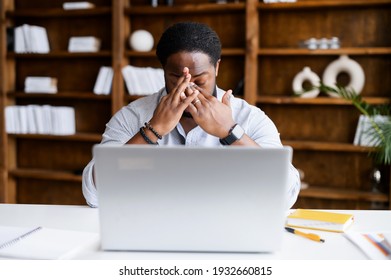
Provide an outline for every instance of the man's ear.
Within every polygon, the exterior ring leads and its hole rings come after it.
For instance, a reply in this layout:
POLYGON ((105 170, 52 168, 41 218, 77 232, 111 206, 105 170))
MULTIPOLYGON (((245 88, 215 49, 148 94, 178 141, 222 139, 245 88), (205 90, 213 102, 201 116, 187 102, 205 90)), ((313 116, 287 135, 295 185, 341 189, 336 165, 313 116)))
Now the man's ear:
POLYGON ((216 77, 218 76, 219 66, 219 65, 221 61, 221 59, 219 59, 216 63, 215 69, 216 77))

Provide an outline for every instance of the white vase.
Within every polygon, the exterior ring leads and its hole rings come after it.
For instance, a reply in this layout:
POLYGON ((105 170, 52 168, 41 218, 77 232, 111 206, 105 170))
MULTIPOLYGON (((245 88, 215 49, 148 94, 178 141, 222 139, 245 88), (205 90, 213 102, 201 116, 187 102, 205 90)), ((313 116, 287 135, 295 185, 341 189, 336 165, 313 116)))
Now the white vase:
MULTIPOLYGON (((351 59, 346 55, 341 55, 338 59, 330 63, 326 68, 324 72, 322 80, 325 85, 330 87, 335 88, 337 81, 337 76, 342 73, 346 73, 350 78, 350 82, 345 88, 356 91, 356 94, 360 94, 364 86, 365 82, 365 75, 363 70, 361 66, 355 61, 351 59)), ((333 97, 341 97, 337 94, 332 92, 327 92, 327 94, 333 97)))
POLYGON ((315 98, 319 93, 319 89, 317 88, 307 91, 303 88, 303 83, 307 81, 308 82, 312 84, 314 86, 319 86, 320 84, 320 80, 319 76, 315 73, 311 71, 310 67, 304 67, 302 71, 296 74, 296 75, 293 80, 292 85, 293 92, 299 94, 300 97, 305 98, 315 98))

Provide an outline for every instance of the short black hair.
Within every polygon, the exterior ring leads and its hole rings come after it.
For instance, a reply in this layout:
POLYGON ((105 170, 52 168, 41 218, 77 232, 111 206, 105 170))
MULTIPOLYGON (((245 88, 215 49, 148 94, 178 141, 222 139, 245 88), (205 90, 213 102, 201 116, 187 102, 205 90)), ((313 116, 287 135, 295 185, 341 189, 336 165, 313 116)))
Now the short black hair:
POLYGON ((188 52, 201 52, 209 56, 211 64, 216 65, 221 56, 221 43, 217 33, 206 24, 195 22, 180 22, 182 23, 177 23, 169 27, 162 35, 157 45, 156 54, 163 67, 166 65, 167 60, 170 55, 183 51, 188 52))

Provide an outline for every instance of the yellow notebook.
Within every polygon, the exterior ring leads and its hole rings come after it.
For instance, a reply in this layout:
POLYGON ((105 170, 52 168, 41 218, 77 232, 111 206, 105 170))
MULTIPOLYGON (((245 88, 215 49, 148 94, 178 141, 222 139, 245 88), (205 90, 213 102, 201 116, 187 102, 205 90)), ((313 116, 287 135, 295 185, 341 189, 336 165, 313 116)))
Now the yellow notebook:
POLYGON ((340 213, 315 210, 297 209, 287 217, 287 223, 286 221, 287 226, 320 230, 338 232, 343 232, 353 223, 354 219, 353 214, 342 214, 340 213))

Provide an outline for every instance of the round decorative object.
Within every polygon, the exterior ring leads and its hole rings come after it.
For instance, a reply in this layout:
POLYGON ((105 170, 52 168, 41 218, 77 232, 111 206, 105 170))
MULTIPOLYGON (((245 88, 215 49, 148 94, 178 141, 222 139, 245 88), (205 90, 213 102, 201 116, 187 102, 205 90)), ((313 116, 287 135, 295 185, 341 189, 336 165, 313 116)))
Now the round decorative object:
MULTIPOLYGON (((341 55, 338 59, 330 63, 325 70, 323 76, 323 83, 330 87, 335 87, 336 83, 337 76, 341 73, 345 73, 349 75, 350 81, 346 88, 354 90, 356 94, 360 94, 364 86, 365 80, 365 75, 363 70, 361 66, 355 61, 351 59, 346 55, 341 55)), ((333 97, 341 97, 337 94, 332 92, 327 92, 327 94, 333 97)))
POLYGON ((139 29, 141 30, 137 30, 132 33, 129 39, 129 43, 131 48, 136 51, 145 52, 151 51, 153 49, 154 43, 154 39, 151 33, 145 30, 139 29))
POLYGON ((320 84, 320 80, 319 76, 315 73, 311 71, 310 67, 304 67, 302 71, 296 74, 296 75, 293 80, 292 86, 294 93, 298 93, 300 97, 305 98, 312 98, 316 97, 319 93, 319 89, 315 88, 311 90, 307 91, 303 88, 303 84, 306 80, 307 81, 312 84, 311 85, 315 86, 319 86, 320 84))

